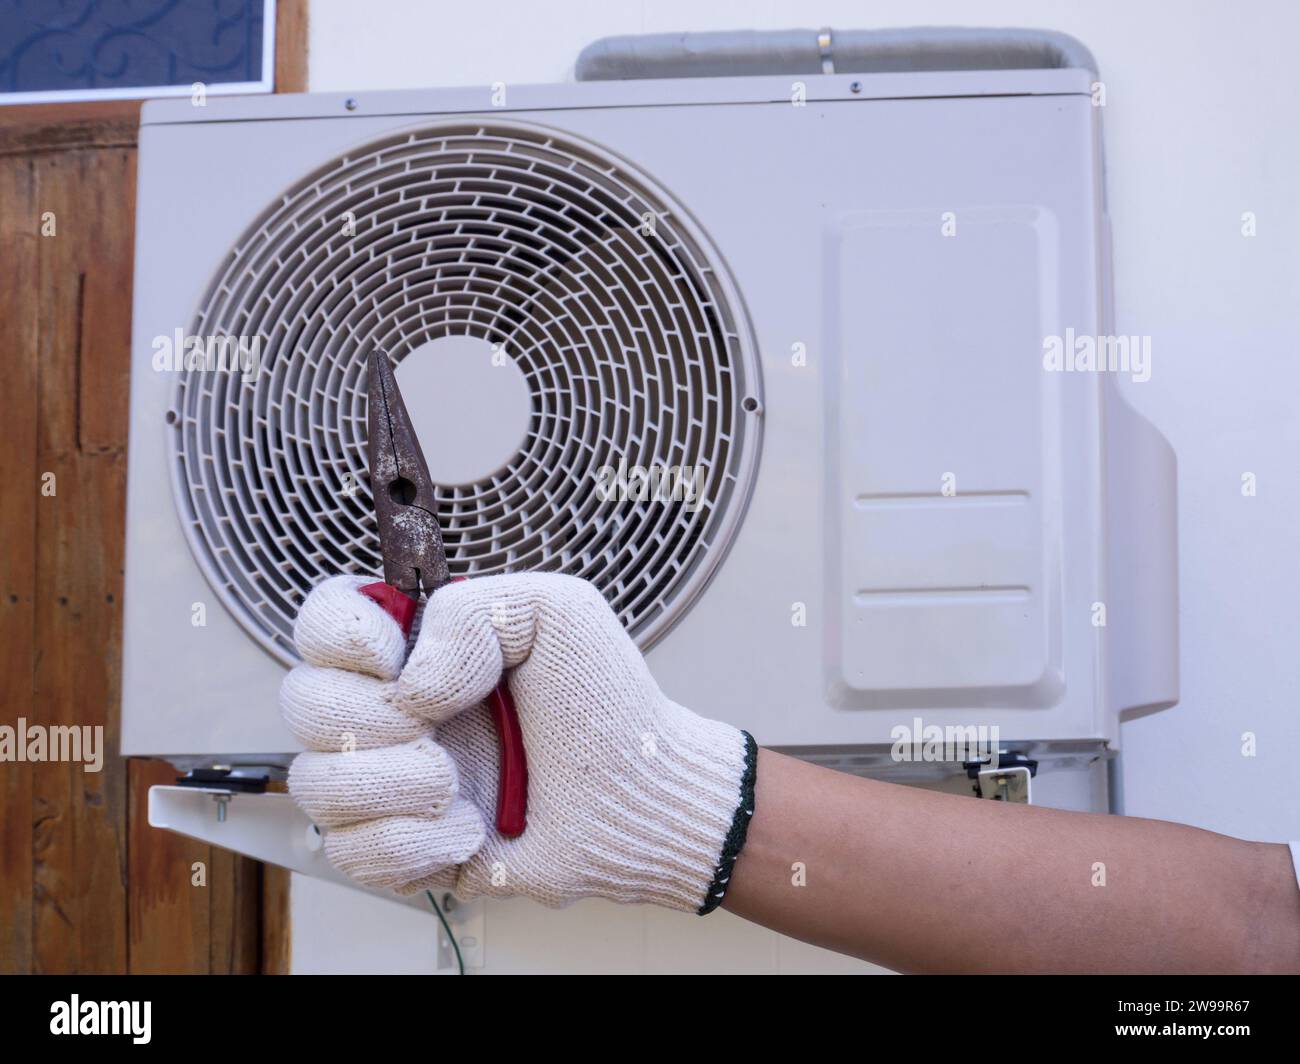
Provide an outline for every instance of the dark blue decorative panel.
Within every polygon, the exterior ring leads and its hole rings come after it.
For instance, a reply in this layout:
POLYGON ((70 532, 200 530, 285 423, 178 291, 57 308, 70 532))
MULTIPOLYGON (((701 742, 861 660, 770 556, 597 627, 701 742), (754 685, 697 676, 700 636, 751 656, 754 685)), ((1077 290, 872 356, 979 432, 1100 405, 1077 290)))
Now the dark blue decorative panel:
POLYGON ((263 80, 263 46, 268 14, 274 8, 264 0, 0 0, 0 93, 57 93, 89 99, 99 95, 151 95, 146 90, 172 86, 187 91, 195 81, 210 86, 234 83, 257 83, 263 80))

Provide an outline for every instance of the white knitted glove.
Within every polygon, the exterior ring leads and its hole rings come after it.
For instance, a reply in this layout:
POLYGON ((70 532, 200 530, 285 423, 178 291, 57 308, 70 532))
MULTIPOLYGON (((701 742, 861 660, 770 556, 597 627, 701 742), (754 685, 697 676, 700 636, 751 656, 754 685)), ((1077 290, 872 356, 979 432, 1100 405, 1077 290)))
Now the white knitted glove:
POLYGON ((356 589, 368 580, 336 576, 310 594, 297 619, 294 639, 305 663, 292 670, 282 686, 281 705, 286 724, 309 751, 296 757, 289 775, 290 794, 325 833, 325 852, 335 866, 365 884, 409 893, 430 887, 453 888, 459 896, 526 896, 555 907, 588 896, 708 912, 719 903, 752 815, 756 754, 753 738, 729 725, 702 718, 663 696, 640 654, 598 591, 586 581, 550 573, 486 577, 449 585, 435 592, 425 609, 417 643, 403 668, 404 640, 396 623, 356 589), (499 743, 483 701, 506 668, 528 760, 528 829, 514 840, 494 830, 499 743))

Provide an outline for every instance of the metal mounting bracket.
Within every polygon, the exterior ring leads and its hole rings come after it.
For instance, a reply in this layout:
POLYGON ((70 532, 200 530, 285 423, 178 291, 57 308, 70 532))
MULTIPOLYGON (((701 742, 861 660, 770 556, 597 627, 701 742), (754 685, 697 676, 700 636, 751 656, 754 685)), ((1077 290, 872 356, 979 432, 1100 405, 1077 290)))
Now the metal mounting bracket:
POLYGON ((1032 780, 1037 771, 1038 762, 1019 751, 1000 750, 989 758, 965 762, 963 766, 968 779, 974 780, 974 792, 979 798, 1031 804, 1032 780))
POLYGON ((976 792, 980 798, 1030 804, 1032 775, 1029 768, 1020 766, 1005 768, 984 767, 980 769, 976 778, 976 792))
MULTIPOLYGON (((361 890, 367 890, 334 868, 324 856, 322 835, 287 793, 241 793, 222 786, 151 786, 148 798, 148 823, 153 827, 165 829, 304 874, 361 890)), ((485 906, 483 900, 446 902, 446 896, 437 896, 460 947, 467 971, 485 966, 485 906)), ((403 897, 388 891, 365 892, 426 910, 430 920, 437 921, 423 893, 403 897)), ((439 970, 455 969, 454 955, 439 925, 439 970)))

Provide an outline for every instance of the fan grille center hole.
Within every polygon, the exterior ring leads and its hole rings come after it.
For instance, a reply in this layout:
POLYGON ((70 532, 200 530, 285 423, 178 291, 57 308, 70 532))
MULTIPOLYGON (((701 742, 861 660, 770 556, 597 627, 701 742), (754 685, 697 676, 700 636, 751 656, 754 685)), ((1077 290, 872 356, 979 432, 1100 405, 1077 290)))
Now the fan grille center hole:
POLYGON ((444 336, 415 347, 396 367, 395 374, 433 480, 442 485, 467 485, 484 479, 504 468, 522 449, 530 426, 532 399, 528 382, 515 360, 483 338, 468 336, 444 336))

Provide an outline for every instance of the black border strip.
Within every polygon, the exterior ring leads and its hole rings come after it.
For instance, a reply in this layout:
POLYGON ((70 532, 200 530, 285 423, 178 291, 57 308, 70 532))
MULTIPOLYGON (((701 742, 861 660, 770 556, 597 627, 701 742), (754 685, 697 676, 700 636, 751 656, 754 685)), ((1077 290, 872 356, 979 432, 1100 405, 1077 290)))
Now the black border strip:
POLYGON ((729 831, 724 841, 719 862, 698 914, 702 916, 711 912, 721 904, 737 858, 746 841, 749 824, 754 812, 758 749, 755 740, 748 732, 742 730, 745 744, 745 765, 740 784, 740 799, 729 831))

